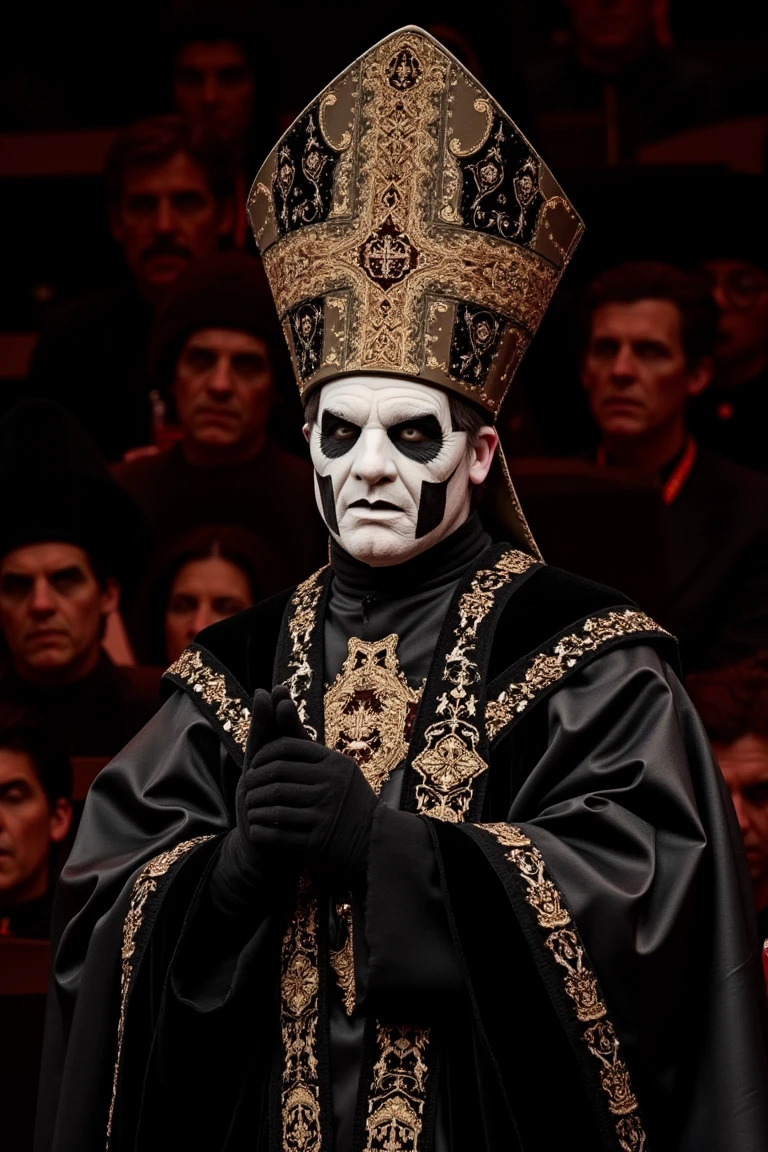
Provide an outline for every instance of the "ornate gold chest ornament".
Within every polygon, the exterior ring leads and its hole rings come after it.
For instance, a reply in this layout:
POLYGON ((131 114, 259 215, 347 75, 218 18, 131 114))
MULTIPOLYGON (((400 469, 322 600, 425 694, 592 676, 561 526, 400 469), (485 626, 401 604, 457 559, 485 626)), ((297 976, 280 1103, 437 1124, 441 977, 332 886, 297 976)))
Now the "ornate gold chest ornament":
POLYGON ((377 794, 391 773, 407 756, 410 722, 421 695, 421 689, 411 689, 399 667, 396 654, 398 635, 391 634, 380 641, 368 642, 352 637, 348 643, 348 654, 341 671, 326 692, 324 704, 326 745, 354 758, 372 788, 377 794))

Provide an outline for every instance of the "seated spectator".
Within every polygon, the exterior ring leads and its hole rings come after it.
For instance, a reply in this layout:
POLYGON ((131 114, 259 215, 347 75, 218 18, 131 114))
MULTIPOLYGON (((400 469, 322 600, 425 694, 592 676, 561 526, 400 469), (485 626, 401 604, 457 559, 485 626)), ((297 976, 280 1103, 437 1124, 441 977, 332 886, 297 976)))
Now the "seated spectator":
POLYGON ((570 33, 543 53, 531 55, 523 67, 523 83, 540 142, 543 134, 555 148, 555 154, 546 151, 553 166, 559 153, 564 163, 616 163, 634 158, 640 145, 716 119, 722 111, 721 82, 714 65, 662 43, 669 38, 654 0, 563 0, 570 16, 570 33), (554 114, 568 118, 568 130, 552 134, 551 119, 554 114))
POLYGON ((156 669, 114 666, 101 644, 108 616, 118 610, 121 578, 130 580, 141 542, 141 515, 112 480, 95 448, 68 412, 46 401, 31 401, 17 407, 0 422, 0 475, 4 491, 15 494, 0 507, 0 628, 8 666, 0 681, 0 699, 13 700, 44 715, 69 756, 113 756, 148 720, 159 705, 159 677, 156 669))
POLYGON ((231 171, 217 151, 202 145, 182 117, 163 116, 134 125, 118 135, 107 156, 105 172, 110 228, 123 253, 128 275, 124 282, 106 291, 65 306, 53 316, 40 337, 31 362, 27 394, 52 399, 66 406, 89 432, 107 460, 119 459, 127 449, 152 441, 152 413, 147 365, 149 336, 153 315, 177 276, 195 258, 213 252, 232 226, 231 171))
POLYGON ((768 453, 765 430, 768 425, 768 232, 764 218, 768 186, 763 178, 732 174, 728 180, 728 201, 734 206, 722 228, 703 228, 698 231, 699 243, 706 245, 705 269, 710 278, 719 316, 717 338, 714 349, 715 373, 712 384, 697 401, 692 411, 693 425, 699 440, 738 463, 768 473, 768 453))
POLYGON ((716 314, 705 283, 701 278, 665 265, 637 262, 606 272, 592 284, 585 311, 582 380, 601 438, 597 461, 655 473, 662 488, 666 527, 671 627, 680 639, 683 664, 689 670, 737 660, 768 646, 768 480, 758 473, 744 469, 698 444, 686 430, 686 403, 706 387, 711 377, 716 314))
MULTIPOLYGON (((246 214, 246 202, 251 183, 272 143, 276 130, 264 113, 265 91, 259 91, 260 113, 258 120, 254 117, 257 69, 252 56, 253 30, 232 12, 210 5, 187 14, 176 23, 172 69, 172 94, 176 109, 196 130, 218 141, 230 151, 235 167, 235 208, 233 230, 235 246, 242 250, 252 242, 246 214)), ((259 72, 263 76, 263 62, 259 72)))
POLYGON ((53 888, 60 860, 55 860, 56 848, 67 840, 72 820, 70 763, 42 718, 12 704, 0 702, 0 934, 45 939, 49 933, 53 888))
POLYGON ((261 541, 253 534, 241 528, 214 525, 201 528, 180 540, 156 562, 138 612, 138 650, 144 653, 148 663, 167 665, 173 662, 203 628, 255 604, 261 597, 264 567, 269 555, 261 541))
POLYGON ((753 889, 760 940, 768 942, 768 660, 764 655, 749 661, 688 677, 686 687, 706 729, 733 801, 743 838, 753 889))
POLYGON ((202 524, 236 524, 258 534, 269 549, 263 592, 267 595, 300 580, 326 560, 328 539, 315 506, 311 465, 282 451, 269 434, 269 416, 275 397, 276 375, 286 371, 287 351, 259 260, 230 252, 199 262, 179 279, 157 319, 152 341, 156 385, 172 400, 181 429, 181 440, 168 451, 137 457, 114 467, 114 476, 145 514, 158 546, 164 546, 202 524), (302 523, 302 533, 286 531, 286 524, 302 523))

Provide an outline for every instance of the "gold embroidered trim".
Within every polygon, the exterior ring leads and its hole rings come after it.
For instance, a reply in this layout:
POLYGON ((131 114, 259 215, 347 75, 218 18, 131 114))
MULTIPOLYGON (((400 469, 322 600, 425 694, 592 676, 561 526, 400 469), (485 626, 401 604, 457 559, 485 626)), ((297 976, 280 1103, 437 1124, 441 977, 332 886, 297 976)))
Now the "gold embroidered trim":
POLYGON ((479 570, 458 603, 459 623, 454 633, 455 642, 446 659, 442 678, 447 688, 439 698, 436 712, 446 718, 429 726, 425 732, 426 746, 413 760, 413 766, 424 781, 416 787, 417 811, 451 822, 463 822, 470 807, 473 780, 487 770, 487 764, 476 751, 482 735, 475 721, 478 701, 471 689, 481 677, 473 656, 479 627, 494 605, 495 593, 516 576, 525 572, 538 561, 521 552, 511 549, 502 555, 492 568, 479 570))
POLYGON ((143 921, 145 904, 157 888, 157 879, 165 875, 178 860, 193 848, 214 837, 205 835, 188 840, 158 855, 146 864, 137 878, 132 889, 129 907, 123 926, 121 961, 121 994, 117 1033, 117 1046, 106 1134, 106 1146, 108 1150, 111 1137, 121 1059, 128 998, 132 973, 132 963, 137 937, 143 921))
POLYGON ((379 1056, 374 1066, 371 1092, 366 1123, 366 1138, 365 1152, 417 1152, 422 1127, 428 1069, 425 1058, 429 1035, 428 1030, 377 1024, 376 1043, 379 1056))
POLYGON ((585 655, 595 652, 604 644, 615 639, 642 632, 669 634, 662 629, 648 616, 641 612, 628 609, 623 611, 611 611, 603 615, 590 618, 583 625, 581 631, 562 638, 550 652, 544 651, 533 657, 525 671, 524 679, 509 685, 493 700, 489 700, 486 707, 486 723, 489 739, 493 739, 516 715, 520 713, 544 691, 561 678, 585 655))
POLYGON ((493 836, 506 850, 505 857, 519 872, 527 888, 526 899, 534 911, 539 926, 547 931, 545 945, 563 970, 564 990, 573 1004, 576 1017, 580 1022, 590 1024, 581 1035, 588 1050, 598 1063, 601 1086, 606 1095, 610 1112, 621 1119, 615 1123, 620 1146, 626 1152, 645 1152, 646 1137, 638 1111, 638 1104, 631 1087, 629 1072, 621 1056, 619 1040, 609 1019, 606 1006, 600 997, 595 973, 558 888, 548 873, 543 855, 519 827, 503 823, 477 825, 493 836))
POLYGON ((408 750, 407 727, 410 713, 420 699, 422 689, 411 689, 400 669, 396 653, 398 635, 391 634, 382 640, 368 643, 352 636, 348 643, 348 654, 341 671, 326 692, 324 702, 326 745, 354 758, 370 785, 377 794, 390 774, 404 760, 408 750))
POLYGON ((342 1000, 347 1015, 352 1016, 356 1005, 356 996, 354 962, 353 922, 351 906, 345 903, 336 906, 336 911, 344 930, 344 943, 340 949, 330 951, 330 962, 336 978, 337 983, 342 993, 342 1000))
POLYGON ((316 1052, 318 1019, 319 976, 317 946, 317 902, 305 875, 300 881, 295 915, 285 934, 282 947, 281 996, 281 1028, 284 1057, 281 1090, 281 1100, 284 1152, 320 1152, 321 1142, 319 1068, 316 1052))
POLYGON ((292 649, 288 664, 293 671, 285 682, 297 707, 302 722, 313 739, 317 738, 317 732, 307 724, 307 698, 312 678, 312 669, 308 658, 317 621, 317 608, 322 592, 321 576, 325 568, 319 570, 298 586, 291 603, 294 610, 288 621, 288 629, 292 644, 292 649))
POLYGON ((167 675, 175 675, 184 681, 209 705, 215 707, 217 717, 225 731, 230 733, 240 748, 245 751, 251 716, 250 710, 244 705, 241 697, 230 697, 227 693, 227 685, 225 676, 206 665, 199 649, 187 648, 167 671, 167 675))

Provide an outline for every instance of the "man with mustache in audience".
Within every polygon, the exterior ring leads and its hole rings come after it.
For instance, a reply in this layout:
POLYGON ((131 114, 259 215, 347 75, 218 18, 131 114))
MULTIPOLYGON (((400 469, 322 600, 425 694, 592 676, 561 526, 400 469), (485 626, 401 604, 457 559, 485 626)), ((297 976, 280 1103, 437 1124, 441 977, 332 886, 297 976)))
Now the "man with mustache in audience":
POLYGON ((141 122, 120 133, 110 148, 104 167, 110 229, 123 254, 127 275, 118 286, 64 306, 52 315, 39 340, 31 363, 27 394, 53 399, 68 408, 89 432, 108 461, 118 459, 130 448, 150 443, 153 436, 153 407, 148 376, 148 347, 152 318, 178 275, 197 258, 214 252, 232 225, 231 172, 226 153, 212 142, 204 142, 182 117, 168 115, 141 122))

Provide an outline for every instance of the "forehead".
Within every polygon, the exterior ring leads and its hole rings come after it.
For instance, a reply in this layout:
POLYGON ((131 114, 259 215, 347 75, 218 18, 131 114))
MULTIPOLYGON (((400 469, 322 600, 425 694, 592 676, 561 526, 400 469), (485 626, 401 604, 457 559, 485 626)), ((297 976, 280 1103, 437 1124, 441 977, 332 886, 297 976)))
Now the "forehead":
POLYGON ((91 568, 86 552, 77 545, 61 542, 42 542, 18 548, 6 554, 0 561, 0 574, 11 572, 28 575, 34 575, 56 571, 66 568, 77 567, 90 574, 91 568))
POLYGON ((433 415, 443 422, 449 420, 450 410, 447 394, 441 390, 414 381, 372 376, 353 376, 331 382, 323 386, 320 397, 320 412, 328 408, 337 413, 354 418, 357 423, 380 420, 389 423, 417 415, 433 415))
POLYGON ((662 339, 679 343, 681 331, 681 317, 677 305, 670 300, 658 299, 641 299, 630 302, 609 302, 599 305, 592 316, 592 337, 611 335, 623 339, 662 339))
POLYGON ((247 66, 247 58, 244 50, 235 41, 225 39, 210 42, 202 41, 191 41, 182 47, 177 58, 177 67, 194 67, 204 69, 230 67, 234 65, 247 66))
POLYGON ((159 163, 134 165, 126 169, 122 178, 122 196, 126 197, 140 193, 154 193, 158 194, 191 190, 200 190, 210 194, 210 188, 207 176, 203 168, 185 152, 181 151, 159 163))
POLYGON ((265 354, 267 350, 265 342, 257 336, 235 330, 210 328, 200 330, 189 336, 184 345, 185 350, 191 347, 208 349, 220 353, 237 354, 235 353, 265 354))
POLYGON ((743 786, 768 780, 768 738, 749 733, 726 745, 714 745, 716 757, 727 783, 731 786, 738 783, 743 786))
POLYGON ((243 586, 248 587, 248 579, 243 570, 231 561, 219 556, 210 556, 189 561, 181 567, 173 582, 173 591, 185 590, 203 593, 212 591, 229 590, 240 591, 243 586))
POLYGON ((31 757, 25 752, 13 749, 0 748, 0 784, 4 784, 11 780, 22 778, 32 784, 40 786, 37 774, 31 757))

